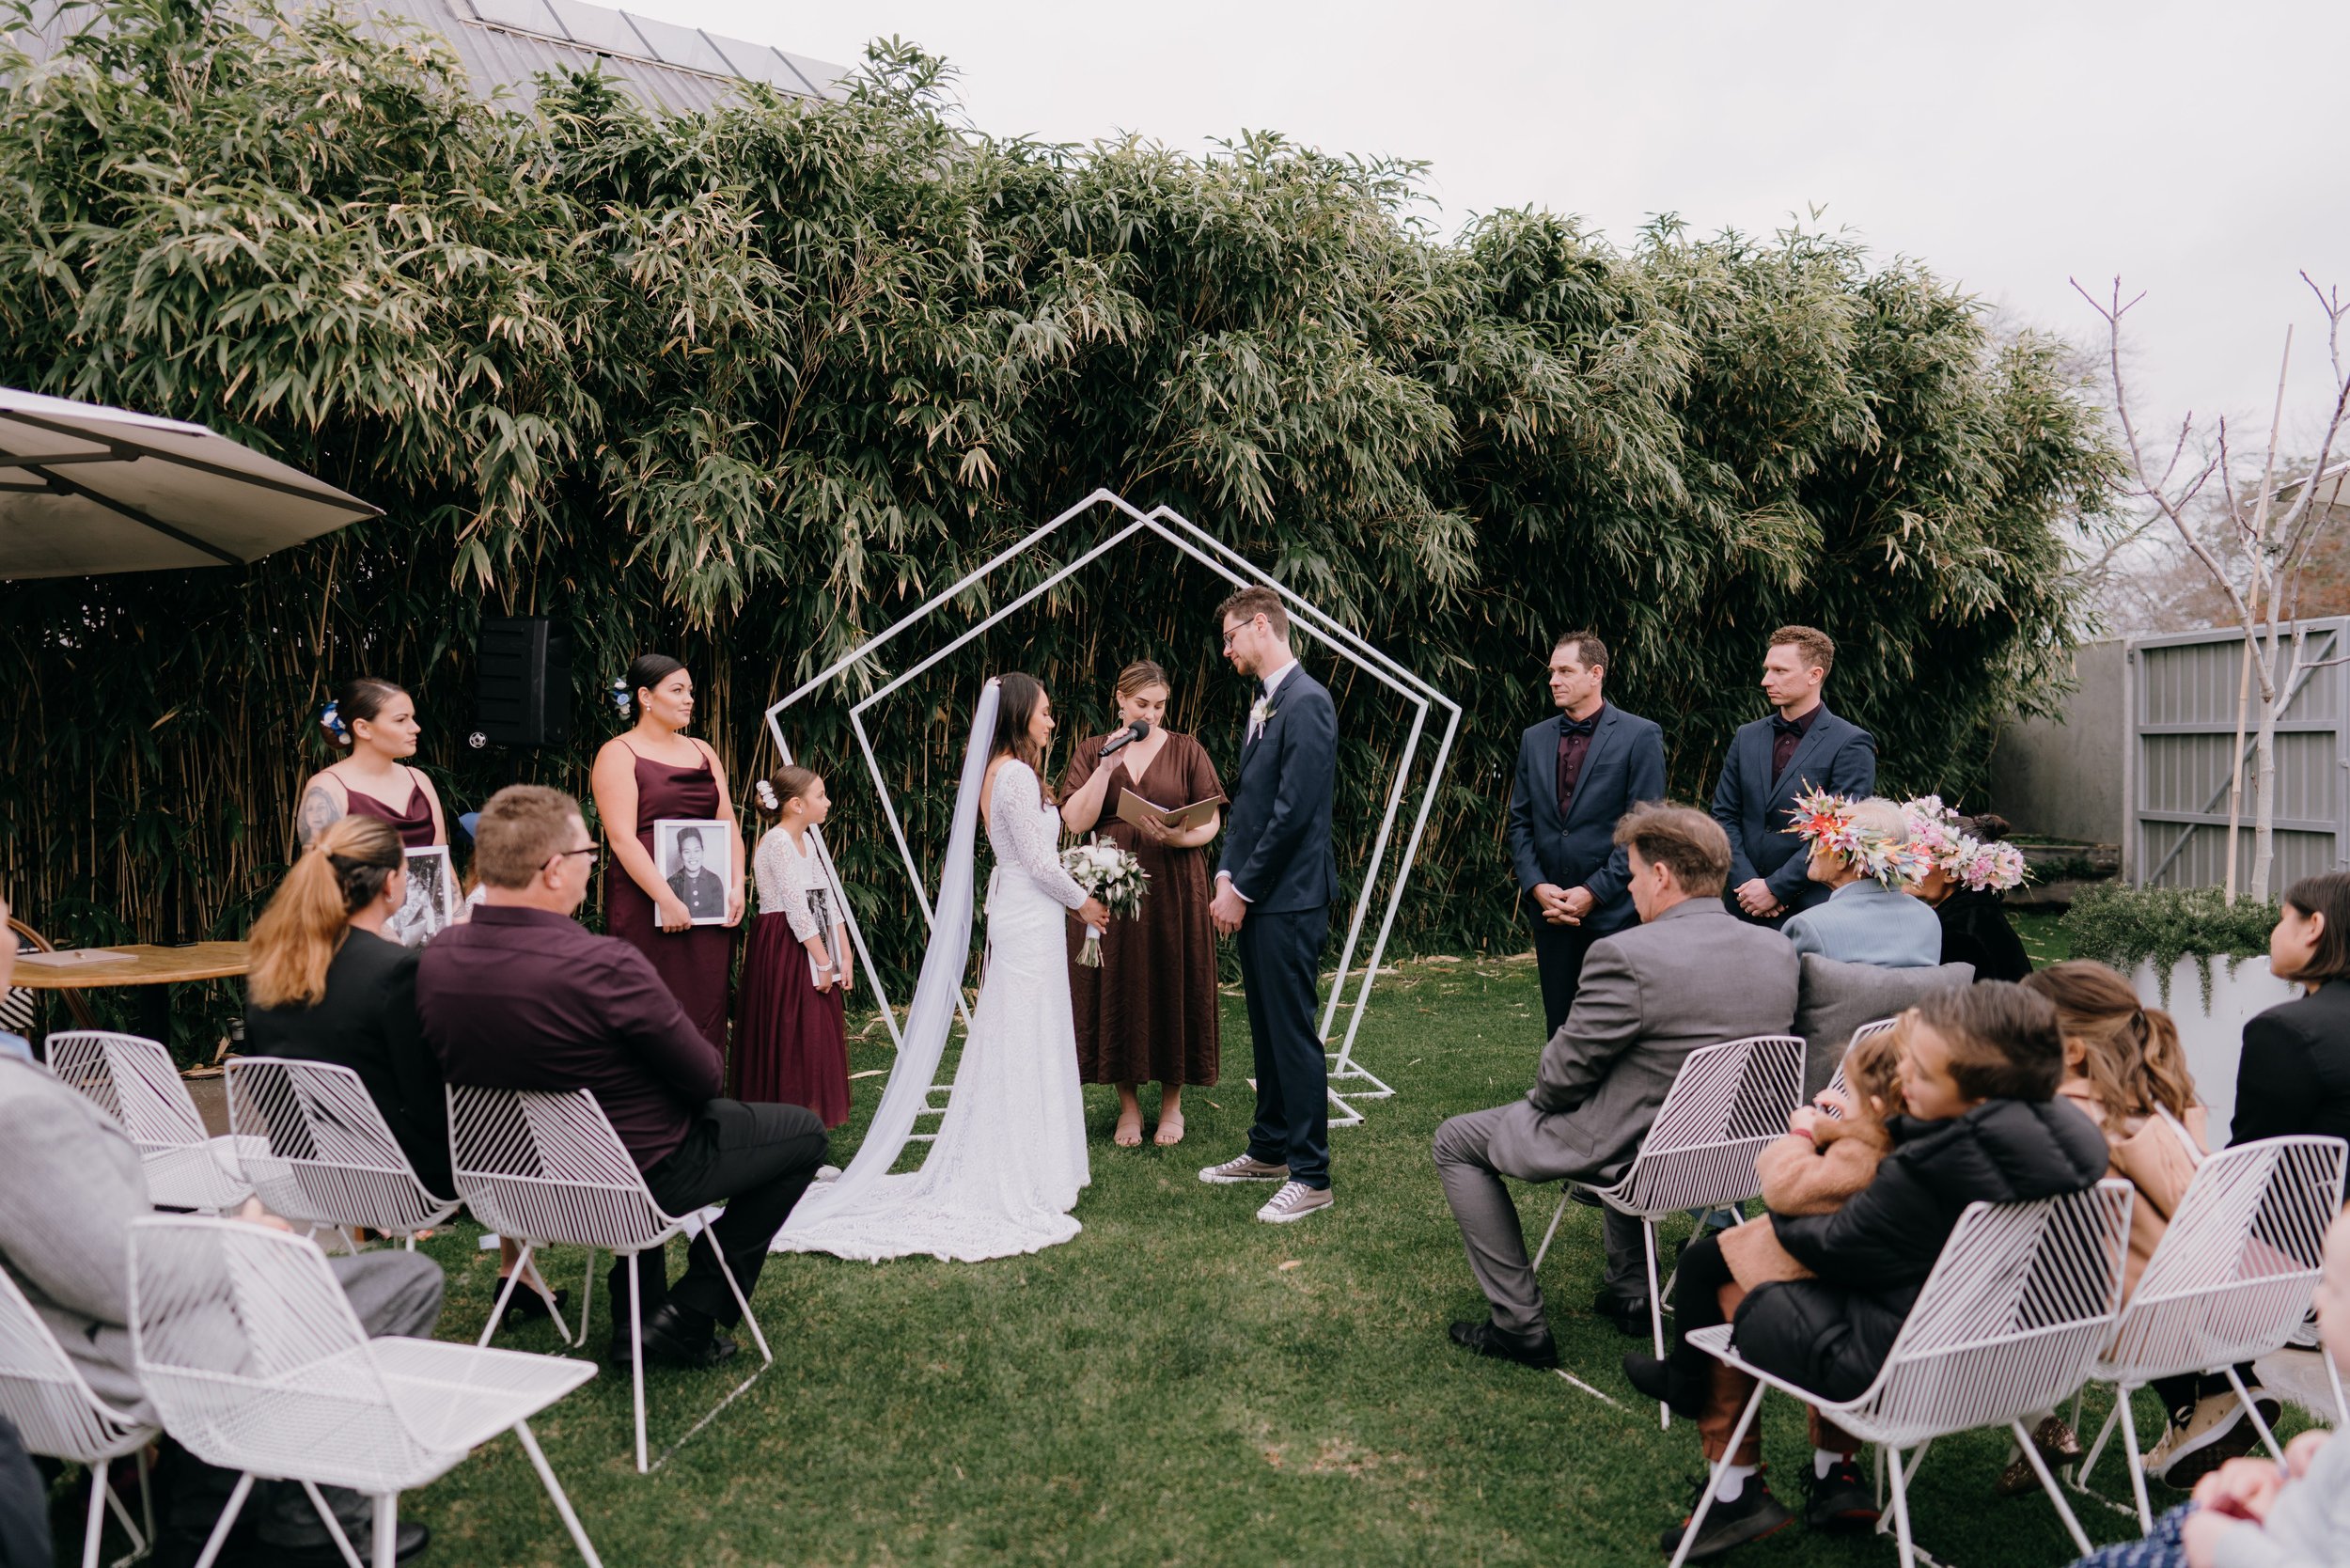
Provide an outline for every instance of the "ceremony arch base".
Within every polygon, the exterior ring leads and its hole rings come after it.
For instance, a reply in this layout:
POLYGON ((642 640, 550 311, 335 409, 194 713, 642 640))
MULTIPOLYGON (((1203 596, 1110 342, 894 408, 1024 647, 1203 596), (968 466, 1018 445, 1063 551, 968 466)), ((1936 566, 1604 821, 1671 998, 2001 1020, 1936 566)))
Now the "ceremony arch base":
MULTIPOLYGON (((1320 1027, 1328 1058, 1333 1126, 1355 1125, 1365 1119, 1353 1101, 1389 1098, 1395 1090, 1354 1058, 1356 1040, 1460 723, 1461 708, 1422 678, 1168 507, 1143 511, 1107 489, 1097 489, 828 666, 771 706, 765 715, 780 759, 789 765, 794 755, 782 725, 785 713, 853 674, 886 646, 1097 507, 1108 507, 1119 523, 1094 545, 850 705, 849 720, 900 858, 927 924, 933 908, 863 719, 868 711, 1015 613, 1125 544, 1160 540, 1237 587, 1261 586, 1277 592, 1292 616, 1292 629, 1320 639, 1406 700, 1414 716, 1386 792, 1385 809, 1354 907, 1320 1027), (1432 713, 1442 713, 1443 727, 1367 958, 1358 975, 1352 967, 1432 713), (1327 1050, 1340 1011, 1349 1014, 1336 1051, 1327 1050)), ((821 831, 811 830, 822 867, 894 1046, 900 1041, 897 1015, 821 831)), ((958 997, 958 1010, 968 1028, 969 1011, 958 997)), ((932 1104, 925 1115, 943 1114, 945 1106, 932 1104)), ((951 1087, 933 1084, 933 1100, 951 1087)))

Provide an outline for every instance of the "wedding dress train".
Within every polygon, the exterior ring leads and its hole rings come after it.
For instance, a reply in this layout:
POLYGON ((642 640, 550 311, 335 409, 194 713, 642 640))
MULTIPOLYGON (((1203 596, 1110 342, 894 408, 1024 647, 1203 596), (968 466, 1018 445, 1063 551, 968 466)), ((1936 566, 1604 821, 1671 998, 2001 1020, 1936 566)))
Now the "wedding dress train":
POLYGON ((1032 1252, 1072 1239, 1082 1228, 1070 1212, 1089 1177, 1068 980, 1066 913, 1087 897, 1058 862, 1059 815, 1043 801, 1037 775, 1018 760, 1005 762, 996 775, 987 833, 997 862, 986 905, 988 943, 979 993, 943 1121, 919 1170, 889 1175, 935 1073, 969 951, 971 814, 975 814, 997 694, 991 682, 976 721, 928 955, 884 1103, 854 1163, 836 1183, 809 1190, 776 1239, 776 1251, 818 1251, 867 1261, 924 1254, 964 1262, 1032 1252))

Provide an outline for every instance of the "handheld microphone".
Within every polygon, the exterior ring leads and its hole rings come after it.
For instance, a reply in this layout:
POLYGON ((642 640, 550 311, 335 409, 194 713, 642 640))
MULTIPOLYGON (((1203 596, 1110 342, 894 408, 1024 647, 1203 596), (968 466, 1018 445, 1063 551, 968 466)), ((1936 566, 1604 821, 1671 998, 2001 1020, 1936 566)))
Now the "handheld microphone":
POLYGON ((1150 731, 1151 726, 1147 720, 1136 720, 1126 729, 1118 732, 1109 738, 1104 747, 1102 756, 1105 760, 1129 745, 1145 738, 1150 731))

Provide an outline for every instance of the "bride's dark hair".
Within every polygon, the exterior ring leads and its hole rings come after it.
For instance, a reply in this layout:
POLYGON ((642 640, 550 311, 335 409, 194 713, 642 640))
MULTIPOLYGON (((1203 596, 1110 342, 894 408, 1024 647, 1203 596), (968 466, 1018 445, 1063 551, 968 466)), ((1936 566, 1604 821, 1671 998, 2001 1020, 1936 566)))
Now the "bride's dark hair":
POLYGON ((1037 775, 1045 801, 1054 803, 1055 795, 1045 775, 1043 750, 1034 740, 1029 730, 1037 712, 1045 699, 1045 690, 1036 677, 1014 671, 999 677, 999 708, 989 753, 989 760, 1007 754, 1026 764, 1037 775))

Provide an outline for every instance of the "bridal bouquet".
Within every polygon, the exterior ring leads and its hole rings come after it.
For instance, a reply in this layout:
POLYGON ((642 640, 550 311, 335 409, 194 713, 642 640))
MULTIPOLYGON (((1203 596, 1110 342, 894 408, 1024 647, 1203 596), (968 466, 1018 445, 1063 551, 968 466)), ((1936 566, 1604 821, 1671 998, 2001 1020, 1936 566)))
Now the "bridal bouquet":
MULTIPOLYGON (((1149 877, 1136 855, 1098 834, 1089 842, 1073 846, 1062 853, 1061 863, 1084 891, 1101 902, 1113 915, 1130 917, 1137 915, 1149 877)), ((1085 966, 1101 967, 1101 931, 1089 927, 1087 938, 1075 962, 1085 966)))

